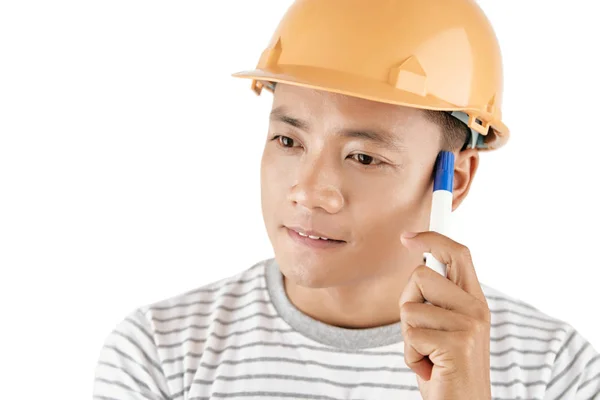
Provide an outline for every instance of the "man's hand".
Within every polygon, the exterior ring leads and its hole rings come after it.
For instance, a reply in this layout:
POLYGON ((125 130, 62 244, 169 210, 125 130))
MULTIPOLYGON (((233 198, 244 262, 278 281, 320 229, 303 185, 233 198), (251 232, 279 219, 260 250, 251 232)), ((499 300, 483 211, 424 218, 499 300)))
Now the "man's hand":
POLYGON ((399 303, 406 364, 416 373, 421 395, 426 400, 491 399, 490 366, 490 312, 467 248, 442 235, 431 231, 417 234, 403 234, 401 241, 408 249, 424 253, 430 253, 441 262, 447 264, 447 278, 423 265, 415 269, 401 296, 399 303))

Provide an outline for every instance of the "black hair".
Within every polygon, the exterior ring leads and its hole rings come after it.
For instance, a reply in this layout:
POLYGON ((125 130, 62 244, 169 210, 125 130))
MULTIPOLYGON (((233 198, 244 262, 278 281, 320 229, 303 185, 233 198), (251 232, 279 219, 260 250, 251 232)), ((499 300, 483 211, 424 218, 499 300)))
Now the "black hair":
POLYGON ((433 122, 440 126, 442 133, 440 140, 440 144, 441 150, 450 151, 463 150, 471 135, 470 128, 461 121, 444 111, 428 110, 424 110, 427 117, 433 122))

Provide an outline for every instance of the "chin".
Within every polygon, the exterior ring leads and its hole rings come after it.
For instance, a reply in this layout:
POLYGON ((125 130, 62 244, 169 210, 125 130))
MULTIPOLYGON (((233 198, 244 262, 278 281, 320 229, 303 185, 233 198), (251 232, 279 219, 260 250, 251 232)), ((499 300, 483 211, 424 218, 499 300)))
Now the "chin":
POLYGON ((324 255, 301 251, 286 246, 275 250, 275 257, 280 268, 281 273, 290 281, 299 286, 315 289, 347 285, 357 281, 361 281, 368 277, 368 270, 363 267, 360 263, 356 263, 356 258, 349 254, 324 255))
POLYGON ((282 274, 289 280, 295 284, 303 287, 312 288, 321 288, 335 286, 339 283, 339 279, 335 276, 340 274, 331 263, 323 263, 313 259, 300 259, 284 251, 283 254, 276 255, 276 259, 282 274))

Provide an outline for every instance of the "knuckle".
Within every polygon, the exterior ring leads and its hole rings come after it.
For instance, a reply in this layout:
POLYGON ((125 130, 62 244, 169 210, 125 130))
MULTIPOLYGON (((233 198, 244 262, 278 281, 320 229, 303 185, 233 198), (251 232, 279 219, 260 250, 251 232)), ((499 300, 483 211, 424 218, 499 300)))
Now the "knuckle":
POLYGON ((487 331, 489 324, 486 322, 481 320, 470 318, 468 324, 468 332, 470 332, 470 337, 473 338, 477 338, 487 331))
POLYGON ((468 333, 462 334, 461 343, 459 350, 463 356, 467 359, 469 359, 475 355, 477 351, 477 341, 475 336, 468 333))
POLYGON ((410 365, 413 361, 412 359, 413 357, 411 355, 412 349, 408 343, 405 343, 404 350, 404 360, 406 365, 410 365))
POLYGON ((415 280, 420 281, 424 280, 428 275, 430 271, 430 270, 427 266, 421 265, 414 269, 413 275, 412 273, 415 280))
POLYGON ((461 244, 459 244, 456 253, 457 251, 458 257, 462 260, 467 261, 471 261, 472 259, 471 253, 470 249, 466 246, 461 244))
POLYGON ((404 331, 404 335, 405 343, 408 343, 413 342, 416 334, 416 329, 410 326, 407 326, 404 331))
POLYGON ((411 314, 412 308, 411 302, 405 302, 405 303, 401 305, 400 309, 401 319, 404 320, 408 319, 409 318, 411 314))
POLYGON ((480 306, 476 307, 475 314, 478 319, 479 320, 488 323, 491 321, 491 313, 487 305, 482 303, 480 306))
POLYGON ((491 319, 491 313, 486 303, 481 301, 477 299, 476 301, 473 301, 469 307, 468 314, 469 315, 477 320, 490 323, 491 319))

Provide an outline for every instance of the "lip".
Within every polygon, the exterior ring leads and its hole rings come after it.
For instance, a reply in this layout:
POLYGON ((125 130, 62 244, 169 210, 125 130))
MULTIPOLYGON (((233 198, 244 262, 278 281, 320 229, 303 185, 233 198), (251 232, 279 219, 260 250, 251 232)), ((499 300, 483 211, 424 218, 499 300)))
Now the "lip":
MULTIPOLYGON (((302 236, 292 228, 285 227, 289 235, 295 242, 313 249, 324 249, 322 250, 339 248, 347 243, 343 241, 326 240, 316 239, 311 239, 307 237, 302 236)), ((321 235, 310 233, 313 236, 319 236, 321 235)), ((323 235, 324 238, 328 236, 323 235)))
POLYGON ((326 238, 343 242, 343 240, 341 240, 322 232, 312 230, 308 230, 298 226, 285 226, 287 229, 292 230, 296 232, 301 232, 307 235, 313 236, 324 237, 326 238))

